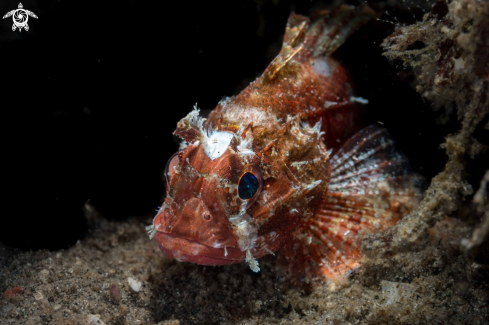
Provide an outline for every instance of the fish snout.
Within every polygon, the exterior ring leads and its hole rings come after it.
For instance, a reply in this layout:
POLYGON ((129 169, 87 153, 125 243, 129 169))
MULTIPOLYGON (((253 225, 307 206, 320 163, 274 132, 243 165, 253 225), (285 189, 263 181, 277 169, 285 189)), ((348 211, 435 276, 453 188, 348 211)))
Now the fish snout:
POLYGON ((228 218, 224 214, 214 213, 208 209, 200 199, 195 197, 188 200, 180 214, 176 214, 170 209, 163 211, 163 215, 160 219, 162 222, 158 229, 159 232, 163 232, 171 235, 175 237, 185 239, 189 241, 195 241, 210 247, 217 248, 232 247, 236 245, 239 238, 235 235, 230 227, 228 218))

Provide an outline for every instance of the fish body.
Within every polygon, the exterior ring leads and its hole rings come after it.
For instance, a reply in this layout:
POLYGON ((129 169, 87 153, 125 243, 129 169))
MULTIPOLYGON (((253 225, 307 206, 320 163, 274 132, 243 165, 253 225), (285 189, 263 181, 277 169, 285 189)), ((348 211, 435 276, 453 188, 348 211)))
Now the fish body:
POLYGON ((292 14, 288 20, 282 50, 261 76, 235 97, 223 99, 205 120, 200 116, 197 107, 178 123, 174 133, 183 140, 183 147, 169 160, 165 173, 167 180, 167 195, 165 201, 148 230, 167 257, 205 265, 218 265, 247 262, 253 271, 259 271, 258 258, 279 252, 278 263, 291 275, 307 279, 323 276, 334 278, 345 274, 359 265, 361 240, 365 233, 380 231, 392 226, 415 206, 422 192, 423 181, 409 166, 406 157, 399 152, 386 130, 372 126, 366 127, 358 111, 367 101, 355 96, 348 72, 331 55, 354 29, 370 18, 369 8, 342 6, 330 13, 324 14, 314 22, 303 16, 292 14))

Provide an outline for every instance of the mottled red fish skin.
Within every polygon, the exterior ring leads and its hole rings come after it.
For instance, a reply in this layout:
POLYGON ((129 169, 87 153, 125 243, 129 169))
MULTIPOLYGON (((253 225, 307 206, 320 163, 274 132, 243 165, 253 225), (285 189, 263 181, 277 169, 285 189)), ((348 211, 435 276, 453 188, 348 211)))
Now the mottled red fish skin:
MULTIPOLYGON (((321 130, 325 132, 323 139, 327 148, 335 151, 354 134, 367 125, 365 118, 365 111, 364 106, 350 100, 354 93, 354 87, 351 75, 343 65, 332 57, 319 57, 307 56, 307 53, 298 53, 297 58, 292 58, 288 63, 286 68, 282 68, 271 78, 265 74, 253 82, 233 99, 233 104, 244 109, 253 107, 270 108, 279 119, 287 120, 287 116, 299 117, 303 120, 307 120, 311 126, 322 120, 321 130), (329 75, 324 74, 326 69, 329 75), (326 110, 325 106, 330 105, 326 110)), ((226 115, 226 111, 222 105, 218 105, 208 118, 209 122, 216 126, 219 118, 226 115)))
MULTIPOLYGON (((276 71, 273 61, 262 75, 230 101, 219 104, 210 114, 205 125, 220 125, 221 129, 233 131, 239 122, 246 124, 252 122, 233 118, 235 109, 245 111, 251 109, 267 110, 278 119, 284 121, 291 117, 306 121, 312 126, 321 121, 321 131, 325 133, 321 138, 324 148, 336 150, 348 139, 366 125, 362 110, 364 106, 350 100, 354 93, 351 75, 343 65, 332 57, 314 56, 312 50, 313 44, 317 39, 310 37, 295 45, 303 47, 285 66, 276 71)), ((270 209, 270 205, 256 205, 249 210, 254 219, 262 222, 259 232, 260 237, 273 231, 281 234, 281 246, 290 239, 292 232, 296 230, 303 221, 299 214, 290 213, 291 202, 276 208, 274 214, 270 217, 266 214, 270 209)), ((254 121, 253 126, 254 145, 262 149, 274 139, 281 138, 273 147, 275 152, 289 152, 295 144, 295 139, 279 134, 285 130, 272 128, 262 121, 254 121)), ((330 171, 328 161, 323 161, 321 167, 317 166, 316 173, 302 169, 300 173, 308 180, 323 180, 322 184, 307 196, 313 198, 307 205, 312 214, 318 210, 326 194, 330 171)), ((261 159, 262 168, 272 170, 277 173, 291 168, 290 163, 300 159, 305 160, 317 159, 319 153, 300 152, 296 157, 279 159, 270 152, 265 152, 261 159)), ((267 186, 274 192, 277 199, 285 197, 295 187, 287 181, 288 175, 275 175, 267 180, 267 186)), ((304 24, 301 29, 307 30, 310 22, 302 17, 304 24)), ((285 44, 278 57, 287 56, 285 44)), ((290 21, 300 16, 292 14, 288 26, 290 29, 290 21)), ((301 206, 306 204, 302 202, 292 202, 301 206)), ((286 35, 284 43, 289 42, 286 35)))
POLYGON ((150 231, 167 257, 207 265, 220 265, 247 261, 254 272, 258 270, 255 259, 280 250, 277 262, 292 276, 308 279, 323 276, 335 279, 358 267, 361 256, 361 241, 364 233, 381 231, 392 226, 403 216, 413 209, 421 192, 417 177, 410 167, 405 156, 399 153, 386 130, 371 126, 367 128, 363 112, 366 101, 356 96, 349 71, 331 55, 353 29, 371 17, 370 9, 341 6, 313 23, 306 17, 292 14, 287 24, 282 50, 260 77, 253 82, 237 96, 221 101, 205 121, 198 117, 196 110, 180 121, 175 132, 187 145, 177 156, 167 184, 167 197, 164 205, 155 218, 150 231), (243 174, 252 170, 263 186, 250 203, 239 197, 237 188, 243 174), (213 159, 204 147, 210 143, 209 136, 216 132, 223 132, 233 138, 213 159))
MULTIPOLYGON (((261 76, 238 95, 217 105, 205 122, 203 128, 233 132, 252 124, 253 144, 254 150, 259 153, 256 163, 264 173, 265 185, 262 195, 266 195, 266 202, 257 202, 247 211, 259 227, 256 245, 257 258, 281 247, 291 239, 292 234, 303 222, 301 214, 294 211, 294 207, 306 208, 309 214, 314 215, 321 205, 328 188, 330 170, 326 149, 336 149, 347 139, 364 125, 359 113, 357 104, 350 101, 353 91, 349 73, 339 62, 332 58, 314 54, 312 50, 322 32, 322 26, 316 26, 316 34, 307 34, 310 24, 309 19, 292 13, 288 23, 283 49, 277 58, 287 57, 292 50, 297 52, 283 65, 275 59, 261 76), (320 130, 326 133, 320 138, 316 136, 303 143, 298 143, 295 135, 289 132, 293 125, 285 122, 290 118, 313 125, 321 121, 320 130), (313 182, 321 182, 311 190, 296 191, 298 184, 309 184, 313 182), (268 116, 263 120, 258 120, 247 112, 253 109, 268 116), (291 167, 292 162, 302 161, 314 162, 307 167, 299 168, 291 167), (294 33, 298 35, 300 41, 291 42, 294 33), (266 240, 273 237, 273 243, 266 240), (244 113, 248 118, 241 118, 244 113), (270 118, 278 122, 272 123, 270 118)), ((171 183, 180 185, 167 187, 169 195, 174 198, 170 205, 171 209, 157 216, 154 223, 159 225, 158 232, 175 235, 188 241, 180 243, 180 250, 190 254, 195 248, 191 241, 201 242, 214 234, 215 227, 197 220, 199 208, 189 209, 184 213, 185 206, 198 192, 209 197, 200 199, 211 211, 213 218, 225 222, 227 216, 238 213, 237 195, 228 195, 205 177, 176 175, 171 183), (178 180, 185 176, 185 181, 178 180), (190 214, 191 210, 197 213, 190 214)), ((224 178, 231 176, 230 181, 237 184, 242 168, 234 152, 229 150, 218 160, 208 159, 201 147, 184 149, 180 159, 182 169, 191 168, 201 174, 217 173, 224 178), (226 174, 231 169, 232 175, 226 174)), ((199 131, 186 125, 183 120, 177 126, 176 134, 190 143, 199 138, 199 131)), ((229 238, 234 238, 230 230, 221 227, 220 232, 226 232, 229 238)), ((239 259, 246 259, 243 251, 239 259)), ((210 250, 205 253, 211 255, 210 250)))

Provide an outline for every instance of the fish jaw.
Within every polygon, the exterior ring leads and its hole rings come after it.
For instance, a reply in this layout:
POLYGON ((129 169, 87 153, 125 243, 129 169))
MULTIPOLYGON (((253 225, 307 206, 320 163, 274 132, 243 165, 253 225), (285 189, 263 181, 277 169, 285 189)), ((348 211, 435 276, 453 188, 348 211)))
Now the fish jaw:
POLYGON ((184 238, 172 236, 171 234, 157 232, 155 235, 155 239, 159 244, 161 250, 167 258, 174 259, 185 262, 189 262, 202 265, 224 265, 244 262, 246 252, 242 251, 238 248, 230 247, 216 248, 207 246, 195 241, 188 240, 184 238))
POLYGON ((154 237, 167 257, 199 264, 208 265, 218 265, 235 263, 245 260, 245 253, 238 248, 238 242, 239 238, 234 234, 233 230, 230 226, 228 218, 224 214, 214 213, 206 208, 201 200, 195 197, 190 199, 180 213, 173 212, 171 205, 161 211, 154 219, 153 226, 156 231, 154 237))

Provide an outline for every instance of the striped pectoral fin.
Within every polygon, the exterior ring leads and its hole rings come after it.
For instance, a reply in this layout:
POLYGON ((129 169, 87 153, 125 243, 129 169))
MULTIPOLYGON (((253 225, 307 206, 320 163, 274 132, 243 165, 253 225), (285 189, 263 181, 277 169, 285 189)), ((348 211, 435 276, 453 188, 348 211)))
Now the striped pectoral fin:
POLYGON ((386 129, 382 129, 375 126, 369 126, 352 137, 331 159, 331 176, 327 198, 324 202, 324 210, 343 213, 354 216, 359 217, 361 224, 365 224, 374 229, 383 229, 391 226, 400 218, 411 211, 418 203, 426 186, 425 180, 419 175, 413 171, 409 164, 407 157, 398 150, 394 141, 388 133, 386 129))
POLYGON ((413 171, 404 155, 398 151, 393 140, 385 129, 370 126, 359 132, 342 147, 331 159, 331 177, 328 192, 320 208, 313 217, 307 220, 294 240, 285 250, 291 260, 293 254, 298 260, 306 261, 289 268, 289 273, 309 277, 324 276, 332 280, 346 275, 360 265, 362 239, 365 234, 382 231, 394 225, 417 205, 422 195, 425 184, 424 179, 413 171), (312 238, 307 242, 296 239, 303 238, 305 233, 312 238))
POLYGON ((354 231, 343 228, 339 228, 334 231, 325 231, 321 226, 316 223, 308 223, 297 232, 301 235, 296 236, 281 249, 277 261, 278 265, 282 267, 290 278, 302 280, 308 280, 323 277, 329 280, 339 280, 340 277, 344 278, 349 272, 359 266, 361 239, 354 231))

